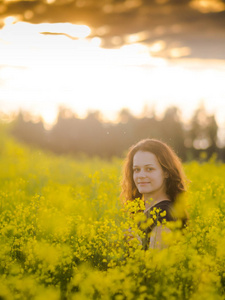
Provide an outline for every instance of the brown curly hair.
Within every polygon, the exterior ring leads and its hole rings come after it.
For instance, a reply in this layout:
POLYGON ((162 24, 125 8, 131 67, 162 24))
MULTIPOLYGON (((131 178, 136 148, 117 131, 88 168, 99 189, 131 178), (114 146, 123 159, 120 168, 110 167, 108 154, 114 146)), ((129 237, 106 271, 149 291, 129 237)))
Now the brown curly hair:
POLYGON ((133 158, 137 151, 149 152, 153 153, 157 158, 163 170, 168 173, 168 178, 166 178, 166 192, 169 197, 171 201, 175 201, 177 196, 185 191, 186 191, 186 179, 185 175, 183 171, 182 164, 179 158, 176 154, 171 147, 170 147, 165 143, 159 140, 153 139, 145 139, 130 147, 124 163, 123 172, 123 178, 121 184, 122 188, 121 197, 124 202, 135 200, 133 199, 137 198, 141 198, 142 196, 139 192, 134 182, 133 177, 133 158))

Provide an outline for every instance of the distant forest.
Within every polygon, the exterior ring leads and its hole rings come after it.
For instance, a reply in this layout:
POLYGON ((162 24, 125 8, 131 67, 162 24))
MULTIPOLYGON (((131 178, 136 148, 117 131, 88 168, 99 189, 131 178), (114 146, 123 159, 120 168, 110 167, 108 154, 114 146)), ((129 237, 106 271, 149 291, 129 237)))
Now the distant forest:
POLYGON ((154 111, 148 112, 141 117, 136 117, 127 109, 122 109, 118 114, 117 122, 103 121, 99 111, 89 112, 85 118, 78 118, 75 113, 64 107, 59 108, 57 121, 51 129, 46 130, 43 121, 34 122, 32 119, 28 120, 26 114, 20 112, 14 121, 11 132, 19 140, 54 152, 58 154, 66 154, 75 155, 83 153, 89 156, 98 156, 107 159, 114 157, 123 157, 130 146, 141 139, 148 138, 156 138, 166 142, 173 148, 183 161, 198 160, 207 160, 214 154, 220 160, 225 161, 225 148, 219 147, 218 135, 218 127, 214 115, 208 115, 205 110, 204 106, 200 106, 193 114, 192 118, 188 124, 184 123, 181 119, 178 107, 170 107, 165 110, 163 117, 159 118, 154 111))

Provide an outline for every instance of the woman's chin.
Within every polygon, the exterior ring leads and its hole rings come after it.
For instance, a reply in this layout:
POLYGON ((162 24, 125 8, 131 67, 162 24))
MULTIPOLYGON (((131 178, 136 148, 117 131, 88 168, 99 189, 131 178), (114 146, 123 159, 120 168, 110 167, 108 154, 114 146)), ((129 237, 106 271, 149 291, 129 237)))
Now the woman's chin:
POLYGON ((140 188, 139 191, 139 193, 143 194, 142 195, 151 193, 152 192, 144 188, 140 188))

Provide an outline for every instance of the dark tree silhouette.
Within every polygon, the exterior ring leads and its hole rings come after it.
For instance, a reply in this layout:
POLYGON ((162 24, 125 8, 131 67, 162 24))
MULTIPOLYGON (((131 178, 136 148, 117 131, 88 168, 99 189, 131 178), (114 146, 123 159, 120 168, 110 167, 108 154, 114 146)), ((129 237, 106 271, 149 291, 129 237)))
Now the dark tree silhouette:
POLYGON ((28 143, 35 146, 39 146, 44 148, 46 147, 47 137, 47 133, 44 127, 42 120, 40 120, 37 122, 32 122, 31 120, 27 121, 24 119, 26 118, 28 119, 32 117, 27 113, 25 114, 21 111, 20 111, 14 123, 12 130, 13 135, 15 136, 23 142, 28 143))
POLYGON ((179 110, 177 107, 169 107, 165 112, 164 117, 160 123, 162 139, 172 146, 176 151, 178 154, 182 159, 186 159, 186 155, 184 143, 184 132, 183 125, 180 119, 179 110))
POLYGON ((35 123, 31 121, 27 121, 24 115, 21 111, 14 122, 12 131, 13 135, 22 141, 28 143, 48 149, 56 153, 61 154, 65 153, 75 155, 79 153, 85 153, 90 156, 99 156, 105 158, 110 158, 114 156, 123 156, 130 146, 141 139, 148 138, 155 138, 160 139, 168 143, 184 161, 190 159, 198 159, 201 152, 206 151, 209 159, 213 153, 220 153, 220 158, 224 158, 224 148, 218 151, 217 142, 217 135, 218 127, 214 116, 207 115, 204 106, 200 106, 195 112, 189 124, 185 126, 180 117, 180 112, 178 108, 174 107, 167 108, 162 119, 158 119, 153 111, 148 115, 141 117, 134 116, 128 109, 122 109, 118 114, 117 123, 103 121, 103 119, 99 111, 89 112, 84 119, 79 118, 67 108, 61 107, 60 106, 57 121, 51 130, 45 130, 42 120, 35 123))
POLYGON ((187 134, 190 144, 191 142, 192 148, 192 156, 197 157, 198 157, 200 152, 204 150, 206 153, 207 151, 208 159, 213 153, 217 153, 217 138, 218 126, 215 119, 215 116, 211 115, 207 115, 207 113, 203 104, 201 104, 197 110, 195 112, 191 120, 190 125, 190 129, 187 134))

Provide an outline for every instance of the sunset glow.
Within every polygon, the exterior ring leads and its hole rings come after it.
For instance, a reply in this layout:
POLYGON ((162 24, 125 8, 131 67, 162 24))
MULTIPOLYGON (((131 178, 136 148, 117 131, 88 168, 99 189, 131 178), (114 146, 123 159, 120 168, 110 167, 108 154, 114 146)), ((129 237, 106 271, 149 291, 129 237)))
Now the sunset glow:
POLYGON ((162 113, 167 106, 174 105, 180 107, 183 112, 184 117, 188 118, 201 101, 204 100, 206 108, 210 113, 215 113, 220 126, 224 126, 225 112, 224 102, 225 96, 225 62, 198 60, 185 59, 185 54, 192 50, 188 48, 173 48, 172 57, 176 58, 180 57, 179 62, 153 56, 165 47, 165 42, 161 40, 155 43, 150 48, 140 42, 146 37, 147 32, 141 32, 127 37, 127 44, 117 49, 101 49, 101 38, 90 37, 91 29, 85 25, 75 25, 67 23, 43 24, 32 24, 18 21, 15 17, 9 17, 4 20, 5 25, 0 31, 0 46, 1 50, 0 63, 0 103, 2 111, 8 112, 20 109, 31 111, 34 115, 41 115, 45 122, 53 123, 57 115, 58 106, 63 105, 68 107, 83 117, 88 110, 99 110, 108 118, 112 120, 120 109, 127 107, 136 115, 140 114, 145 106, 154 106, 157 113, 162 113))

